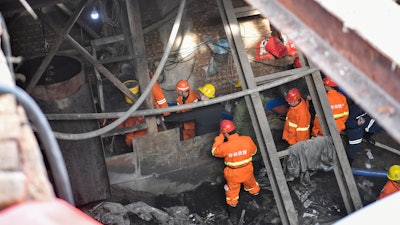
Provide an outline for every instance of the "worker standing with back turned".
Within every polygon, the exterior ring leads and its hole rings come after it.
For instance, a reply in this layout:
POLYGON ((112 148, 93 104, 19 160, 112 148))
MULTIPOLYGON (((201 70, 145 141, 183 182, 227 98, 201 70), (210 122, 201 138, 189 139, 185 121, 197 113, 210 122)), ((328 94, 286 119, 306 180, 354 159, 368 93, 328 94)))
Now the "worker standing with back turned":
POLYGON ((238 203, 241 184, 245 185, 243 189, 253 195, 259 195, 260 187, 255 178, 253 173, 252 156, 257 153, 257 148, 252 139, 248 136, 239 136, 236 132, 236 128, 233 122, 229 120, 222 120, 220 124, 220 134, 216 137, 215 137, 211 152, 214 157, 224 158, 224 162, 226 166, 224 170, 224 176, 226 183, 224 186, 226 197, 226 202, 229 206, 229 214, 231 222, 235 222, 237 219, 236 207, 238 203))
MULTIPOLYGON (((184 80, 179 80, 181 81, 178 81, 176 86, 176 90, 178 94, 177 100, 177 104, 180 105, 196 102, 200 99, 198 95, 195 91, 191 90, 188 81, 184 80)), ((195 135, 195 122, 193 121, 186 121, 181 125, 182 135, 183 140, 186 140, 194 137, 195 135)), ((186 112, 192 110, 190 109, 184 109, 186 110, 181 110, 177 112, 180 113, 186 112)))
MULTIPOLYGON (((165 95, 160 84, 159 85, 159 80, 157 80, 152 88, 152 95, 153 101, 155 108, 167 108, 168 106, 167 99, 166 101, 165 95)), ((167 116, 170 115, 170 112, 165 112, 164 111, 163 116, 167 116)), ((153 75, 154 74, 150 73, 150 79, 152 79, 153 75)), ((161 75, 159 78, 160 79, 161 75)))
MULTIPOLYGON (((329 77, 324 77, 323 82, 327 95, 327 96, 336 124, 339 133, 346 128, 346 127, 345 123, 348 117, 349 113, 349 109, 346 97, 335 89, 339 86, 329 77)), ((315 116, 312 132, 312 136, 322 136, 322 130, 317 116, 315 116)))

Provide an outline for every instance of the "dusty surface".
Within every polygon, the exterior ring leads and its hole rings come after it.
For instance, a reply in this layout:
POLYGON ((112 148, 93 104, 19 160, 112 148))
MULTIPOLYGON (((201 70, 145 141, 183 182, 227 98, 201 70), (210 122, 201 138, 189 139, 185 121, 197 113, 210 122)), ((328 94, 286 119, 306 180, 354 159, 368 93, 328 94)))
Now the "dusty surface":
MULTIPOLYGON (((154 216, 146 217, 139 213, 128 212, 125 216, 125 220, 137 225, 146 224, 229 224, 227 208, 223 187, 224 181, 212 183, 204 183, 194 190, 173 195, 155 195, 143 192, 138 192, 112 187, 112 197, 106 201, 120 203, 123 207, 136 202, 143 202, 153 210, 157 209, 164 213, 169 213, 169 218, 176 218, 164 223, 154 216), (187 210, 186 214, 177 219, 175 214, 171 214, 171 207, 184 206, 187 210)), ((347 215, 338 186, 333 172, 319 171, 311 177, 311 184, 305 186, 299 182, 299 178, 288 182, 293 201, 299 216, 299 224, 330 224, 347 215)), ((238 207, 238 217, 243 215, 243 224, 281 224, 267 176, 260 176, 256 177, 262 188, 260 198, 257 199, 242 190, 238 207)), ((393 163, 399 163, 399 156, 395 154, 367 143, 363 143, 357 158, 353 163, 352 168, 368 171, 376 171, 385 172, 393 163), (365 149, 371 149, 374 159, 368 160, 365 149), (369 163, 372 168, 367 168, 369 163)), ((367 205, 375 200, 386 181, 385 177, 365 176, 356 176, 355 179, 364 205, 367 205)), ((374 136, 375 140, 379 142, 400 150, 399 144, 382 131, 374 136)), ((93 211, 93 206, 88 206, 84 210, 93 216, 99 218, 98 211, 93 211)), ((103 221, 104 224, 119 224, 114 222, 103 221)))

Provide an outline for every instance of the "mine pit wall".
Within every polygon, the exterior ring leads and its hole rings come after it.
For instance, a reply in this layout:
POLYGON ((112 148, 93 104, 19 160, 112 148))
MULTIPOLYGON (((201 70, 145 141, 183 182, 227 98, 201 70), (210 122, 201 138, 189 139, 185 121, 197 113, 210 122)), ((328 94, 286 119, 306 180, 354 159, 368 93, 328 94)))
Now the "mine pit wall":
POLYGON ((219 183, 223 181, 223 172, 224 166, 223 159, 216 158, 211 155, 211 147, 217 133, 211 133, 187 140, 179 142, 179 129, 175 128, 157 133, 144 136, 133 140, 133 152, 106 158, 107 169, 111 185, 116 185, 136 191, 142 191, 157 194, 173 194, 194 189, 204 182, 219 183))

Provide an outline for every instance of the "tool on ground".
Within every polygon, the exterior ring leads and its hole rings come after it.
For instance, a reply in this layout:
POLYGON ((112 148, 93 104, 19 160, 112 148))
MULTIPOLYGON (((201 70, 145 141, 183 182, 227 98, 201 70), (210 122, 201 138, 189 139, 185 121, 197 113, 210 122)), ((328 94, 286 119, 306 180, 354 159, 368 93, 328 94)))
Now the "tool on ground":
POLYGON ((373 145, 378 147, 389 151, 398 155, 400 155, 400 151, 391 147, 375 141, 376 140, 369 140, 363 139, 364 142, 367 142, 373 145))

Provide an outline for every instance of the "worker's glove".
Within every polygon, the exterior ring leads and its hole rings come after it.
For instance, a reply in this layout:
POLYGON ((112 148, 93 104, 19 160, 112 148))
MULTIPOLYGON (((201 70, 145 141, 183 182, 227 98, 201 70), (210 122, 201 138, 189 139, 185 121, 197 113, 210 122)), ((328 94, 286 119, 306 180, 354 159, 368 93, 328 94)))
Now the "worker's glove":
POLYGON ((158 117, 157 116, 156 121, 157 125, 159 125, 164 121, 164 117, 162 116, 158 117))
POLYGON ((214 143, 215 145, 219 145, 223 143, 224 142, 224 138, 225 138, 223 134, 221 132, 216 138, 215 136, 214 143))
POLYGON ((358 126, 360 126, 364 124, 365 122, 365 118, 364 117, 360 117, 357 121, 358 126))

